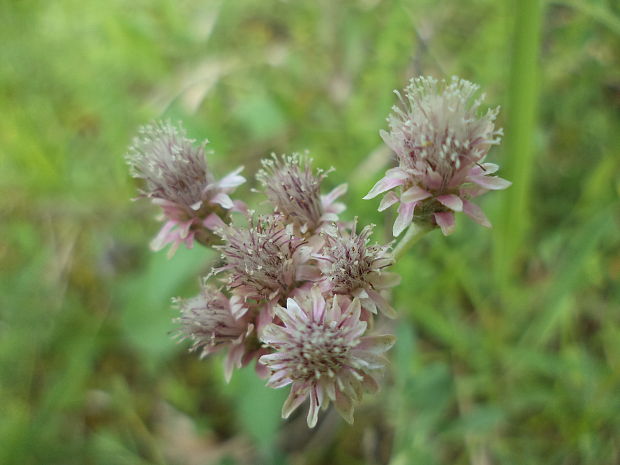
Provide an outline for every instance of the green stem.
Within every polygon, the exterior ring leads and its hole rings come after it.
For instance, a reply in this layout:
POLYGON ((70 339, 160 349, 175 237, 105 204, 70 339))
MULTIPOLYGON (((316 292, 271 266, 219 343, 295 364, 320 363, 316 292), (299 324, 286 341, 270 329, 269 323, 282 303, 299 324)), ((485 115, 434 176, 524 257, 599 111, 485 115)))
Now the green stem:
POLYGON ((428 232, 434 229, 434 227, 430 225, 426 224, 420 224, 413 222, 403 237, 394 249, 393 254, 394 259, 397 260, 401 257, 415 244, 428 232))
POLYGON ((505 295, 512 277, 518 268, 517 263, 520 253, 528 248, 525 243, 532 218, 530 208, 533 176, 535 171, 535 137, 537 129, 537 107, 539 95, 539 83, 540 69, 539 54, 541 39, 543 8, 543 0, 506 0, 512 10, 514 21, 510 39, 511 43, 510 85, 507 106, 507 116, 505 148, 506 160, 502 176, 512 181, 513 185, 502 197, 501 212, 497 220, 494 249, 495 276, 498 281, 500 292, 505 295))

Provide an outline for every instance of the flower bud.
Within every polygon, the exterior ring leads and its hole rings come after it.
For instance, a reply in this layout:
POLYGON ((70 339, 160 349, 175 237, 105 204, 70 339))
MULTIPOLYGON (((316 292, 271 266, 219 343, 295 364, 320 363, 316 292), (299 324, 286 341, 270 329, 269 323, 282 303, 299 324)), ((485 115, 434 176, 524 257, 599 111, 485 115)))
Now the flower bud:
POLYGON ((363 228, 361 232, 356 233, 356 222, 353 223, 352 231, 348 234, 340 229, 331 231, 324 234, 325 244, 320 254, 314 254, 313 257, 318 259, 323 276, 321 287, 323 291, 343 295, 348 295, 359 298, 363 308, 375 314, 377 307, 386 315, 393 318, 397 315, 394 310, 380 293, 380 289, 386 289, 397 285, 400 281, 400 275, 384 270, 393 264, 393 259, 389 251, 389 246, 370 245, 368 241, 375 225, 369 225, 363 228))
POLYGON ((218 351, 228 349, 228 354, 225 361, 225 377, 229 381, 234 368, 238 368, 251 359, 252 352, 259 348, 248 344, 248 337, 253 332, 254 326, 247 318, 235 318, 232 313, 229 299, 221 292, 211 285, 204 284, 199 295, 189 299, 174 299, 175 307, 179 309, 181 314, 177 321, 181 326, 176 336, 181 340, 190 339, 193 343, 191 350, 201 350, 201 358, 218 351))
POLYGON ((325 222, 333 222, 338 220, 338 216, 345 208, 343 204, 334 201, 346 192, 346 184, 342 184, 325 196, 320 195, 321 182, 327 177, 327 172, 319 170, 314 174, 311 165, 311 160, 305 155, 295 153, 291 155, 276 156, 262 161, 263 168, 257 173, 257 179, 262 185, 269 200, 275 206, 275 211, 283 216, 287 222, 294 224, 302 234, 313 233, 319 229, 325 222))

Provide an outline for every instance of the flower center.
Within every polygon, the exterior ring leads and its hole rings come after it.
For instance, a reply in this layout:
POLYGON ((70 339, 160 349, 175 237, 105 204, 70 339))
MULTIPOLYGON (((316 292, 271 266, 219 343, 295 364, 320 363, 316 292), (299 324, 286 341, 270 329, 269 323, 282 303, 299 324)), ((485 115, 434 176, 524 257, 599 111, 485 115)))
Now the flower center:
POLYGON ((333 378, 346 361, 348 351, 356 341, 347 341, 341 329, 313 322, 308 324, 301 333, 301 337, 296 345, 293 358, 294 365, 293 378, 300 380, 317 379, 325 375, 333 378))

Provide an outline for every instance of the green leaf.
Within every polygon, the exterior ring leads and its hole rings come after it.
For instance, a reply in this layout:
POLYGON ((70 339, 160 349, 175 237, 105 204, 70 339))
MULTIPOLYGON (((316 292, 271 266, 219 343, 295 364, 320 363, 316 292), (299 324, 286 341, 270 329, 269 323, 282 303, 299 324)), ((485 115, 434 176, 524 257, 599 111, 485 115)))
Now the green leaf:
POLYGON ((148 365, 157 366, 175 350, 176 344, 170 335, 174 328, 173 319, 178 316, 171 310, 171 299, 179 294, 182 284, 194 282, 190 295, 198 294, 199 290, 199 279, 200 271, 205 272, 208 268, 208 260, 214 256, 213 252, 200 247, 189 250, 181 247, 172 259, 167 259, 165 251, 152 255, 144 275, 136 276, 124 282, 120 312, 123 332, 128 341, 142 353, 148 365))

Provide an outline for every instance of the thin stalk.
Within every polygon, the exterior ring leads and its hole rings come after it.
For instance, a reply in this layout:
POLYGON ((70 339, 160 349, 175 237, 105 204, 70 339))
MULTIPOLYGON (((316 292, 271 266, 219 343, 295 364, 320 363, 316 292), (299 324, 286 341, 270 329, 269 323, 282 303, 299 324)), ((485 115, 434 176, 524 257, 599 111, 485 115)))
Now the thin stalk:
POLYGON ((435 228, 434 227, 426 224, 423 225, 413 222, 409 228, 406 233, 394 249, 393 254, 394 259, 397 260, 401 257, 428 232, 435 228))

